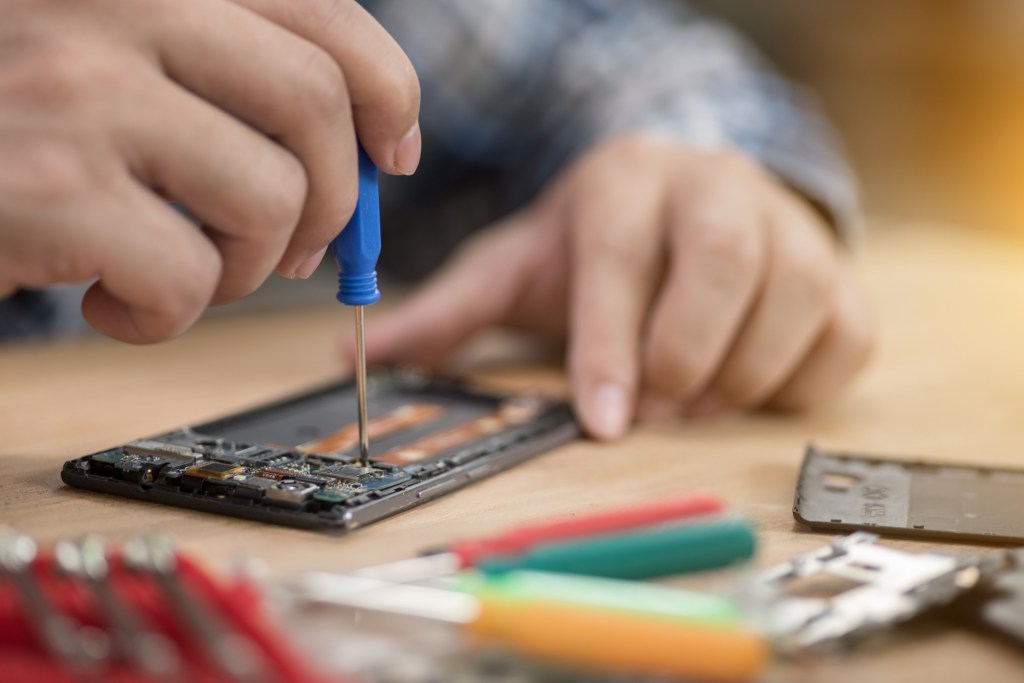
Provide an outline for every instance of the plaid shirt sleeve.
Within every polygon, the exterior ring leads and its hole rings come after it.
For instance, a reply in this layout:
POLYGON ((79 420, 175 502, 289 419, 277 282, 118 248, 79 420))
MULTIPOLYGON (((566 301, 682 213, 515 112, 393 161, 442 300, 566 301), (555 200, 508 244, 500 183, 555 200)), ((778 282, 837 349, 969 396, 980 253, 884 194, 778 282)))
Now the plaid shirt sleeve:
POLYGON ((748 42, 727 27, 671 0, 437 0, 369 0, 364 3, 404 47, 418 70, 423 92, 422 125, 428 138, 450 157, 468 166, 500 169, 507 204, 516 205, 531 197, 566 163, 597 140, 620 133, 643 131, 666 135, 700 149, 737 148, 755 158, 825 211, 843 235, 850 233, 858 218, 855 186, 836 139, 811 95, 775 74, 748 42))

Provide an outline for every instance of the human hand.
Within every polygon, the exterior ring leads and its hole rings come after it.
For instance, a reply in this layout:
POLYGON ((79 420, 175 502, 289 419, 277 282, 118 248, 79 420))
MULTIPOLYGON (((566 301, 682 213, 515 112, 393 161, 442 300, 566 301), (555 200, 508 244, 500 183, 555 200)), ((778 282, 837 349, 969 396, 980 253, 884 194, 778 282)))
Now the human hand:
POLYGON ((387 173, 412 174, 420 157, 419 86, 411 64, 391 37, 353 0, 82 0, 72 3, 49 0, 0 0, 0 259, 0 298, 19 288, 95 280, 82 303, 84 317, 95 329, 128 342, 154 342, 174 336, 190 326, 207 306, 251 293, 274 269, 288 277, 308 277, 352 213, 358 196, 356 133, 375 163, 387 173), (203 225, 199 230, 167 204, 167 198, 182 203, 203 225))
POLYGON ((702 153, 652 137, 630 136, 609 140, 588 151, 534 203, 471 239, 444 268, 400 308, 369 326, 367 340, 369 360, 437 365, 472 333, 496 323, 568 339, 568 365, 574 405, 584 427, 593 436, 607 440, 623 434, 635 416, 648 420, 677 413, 698 416, 761 406, 800 410, 832 398, 867 360, 874 331, 864 301, 830 227, 803 200, 754 163, 737 153, 702 153))

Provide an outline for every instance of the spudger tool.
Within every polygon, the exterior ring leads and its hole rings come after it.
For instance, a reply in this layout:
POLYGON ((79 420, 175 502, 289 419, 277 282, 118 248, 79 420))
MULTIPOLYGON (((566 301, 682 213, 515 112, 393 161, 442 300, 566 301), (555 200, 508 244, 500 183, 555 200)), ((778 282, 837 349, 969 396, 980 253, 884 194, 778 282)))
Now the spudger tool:
POLYGON ((364 326, 364 306, 376 303, 380 298, 377 282, 376 265, 381 251, 378 169, 360 144, 358 150, 358 201, 353 215, 344 229, 333 241, 331 247, 340 268, 337 300, 343 304, 353 307, 355 316, 356 354, 355 370, 357 395, 360 465, 369 468, 369 436, 368 432, 366 360, 364 326))
POLYGON ((411 559, 358 570, 355 575, 399 582, 422 581, 453 574, 463 569, 476 568, 486 572, 500 572, 523 569, 628 579, 643 579, 720 567, 752 557, 755 545, 754 532, 749 523, 739 518, 718 516, 725 507, 719 499, 709 496, 698 496, 609 511, 562 521, 513 529, 490 538, 454 543, 443 551, 411 559))

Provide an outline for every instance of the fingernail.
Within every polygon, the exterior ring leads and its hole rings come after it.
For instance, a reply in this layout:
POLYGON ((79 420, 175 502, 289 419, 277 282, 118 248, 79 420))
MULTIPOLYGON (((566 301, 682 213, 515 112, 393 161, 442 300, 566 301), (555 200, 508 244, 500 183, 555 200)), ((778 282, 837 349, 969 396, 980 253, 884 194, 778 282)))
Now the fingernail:
POLYGON ((328 247, 326 246, 315 254, 299 264, 294 273, 294 277, 298 279, 308 279, 320 264, 326 252, 328 247))
POLYGON ((412 175, 416 170, 419 164, 421 155, 421 133, 418 121, 414 125, 406 134, 397 146, 394 159, 394 166, 397 172, 406 175, 412 175))
POLYGON ((625 393, 619 385, 609 384, 600 385, 590 396, 584 415, 584 420, 589 432, 594 436, 603 440, 615 439, 623 435, 627 428, 630 416, 625 393))
POLYGON ((728 403, 718 395, 713 392, 706 392, 693 401, 686 409, 685 413, 688 417, 699 418, 707 418, 719 415, 728 411, 730 407, 728 403))

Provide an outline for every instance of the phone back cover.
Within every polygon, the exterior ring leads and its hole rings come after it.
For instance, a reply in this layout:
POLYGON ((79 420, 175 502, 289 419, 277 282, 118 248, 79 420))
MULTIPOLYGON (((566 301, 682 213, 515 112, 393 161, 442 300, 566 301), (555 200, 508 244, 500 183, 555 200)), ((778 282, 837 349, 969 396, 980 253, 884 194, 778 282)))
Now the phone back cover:
POLYGON ((793 512, 798 521, 814 528, 834 530, 863 530, 908 536, 992 543, 1019 543, 1024 541, 1024 516, 1021 512, 1021 502, 1024 498, 1024 471, 1007 469, 896 460, 822 451, 810 444, 807 449, 798 479, 793 512))

